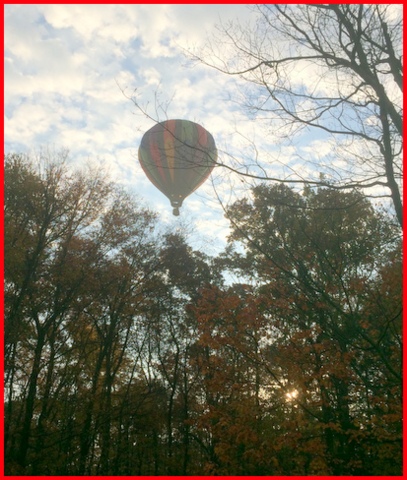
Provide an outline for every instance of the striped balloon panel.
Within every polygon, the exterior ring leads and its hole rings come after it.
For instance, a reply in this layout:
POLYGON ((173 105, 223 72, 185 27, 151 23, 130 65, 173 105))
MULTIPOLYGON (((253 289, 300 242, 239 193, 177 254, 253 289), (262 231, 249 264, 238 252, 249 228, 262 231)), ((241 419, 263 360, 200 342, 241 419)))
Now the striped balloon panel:
POLYGON ((157 124, 145 133, 142 139, 139 150, 139 161, 145 173, 152 183, 172 201, 180 202, 202 184, 207 178, 214 167, 217 157, 217 150, 212 135, 201 126, 193 122, 185 120, 170 120, 157 124))

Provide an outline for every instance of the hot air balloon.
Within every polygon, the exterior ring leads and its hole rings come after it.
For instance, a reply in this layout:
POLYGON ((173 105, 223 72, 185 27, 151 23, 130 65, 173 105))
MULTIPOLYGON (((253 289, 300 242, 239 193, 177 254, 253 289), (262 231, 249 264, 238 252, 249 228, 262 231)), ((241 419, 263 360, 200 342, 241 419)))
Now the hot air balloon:
POLYGON ((143 135, 138 153, 139 162, 149 180, 170 200, 174 215, 179 215, 179 211, 184 199, 199 187, 207 179, 215 165, 217 157, 217 149, 212 135, 199 124, 186 120, 175 119, 162 122, 155 125, 143 135))

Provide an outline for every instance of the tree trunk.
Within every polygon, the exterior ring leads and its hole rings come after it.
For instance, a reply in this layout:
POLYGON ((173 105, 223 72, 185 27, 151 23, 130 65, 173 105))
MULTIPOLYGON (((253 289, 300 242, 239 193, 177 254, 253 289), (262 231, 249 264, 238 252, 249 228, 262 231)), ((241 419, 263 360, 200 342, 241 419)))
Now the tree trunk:
POLYGON ((37 344, 35 350, 33 364, 30 376, 28 392, 25 404, 25 411, 21 433, 21 438, 18 458, 19 462, 22 467, 26 466, 27 453, 28 451, 31 432, 31 426, 34 410, 35 400, 37 388, 37 383, 41 367, 40 363, 41 361, 41 356, 45 341, 45 330, 42 328, 38 328, 37 344))

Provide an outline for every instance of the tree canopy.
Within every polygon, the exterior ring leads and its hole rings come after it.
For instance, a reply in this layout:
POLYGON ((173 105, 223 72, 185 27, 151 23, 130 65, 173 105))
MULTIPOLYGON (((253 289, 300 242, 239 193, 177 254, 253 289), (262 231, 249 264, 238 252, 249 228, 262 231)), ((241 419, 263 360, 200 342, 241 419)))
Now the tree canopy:
POLYGON ((232 232, 224 252, 214 258, 192 248, 183 233, 160 231, 158 216, 95 170, 72 171, 63 160, 53 159, 36 164, 29 157, 13 154, 5 156, 5 472, 9 475, 401 475, 401 261, 400 232, 392 217, 374 207, 362 191, 319 187, 297 191, 283 184, 262 183, 227 209, 232 232), (230 272, 242 281, 232 284, 230 272))

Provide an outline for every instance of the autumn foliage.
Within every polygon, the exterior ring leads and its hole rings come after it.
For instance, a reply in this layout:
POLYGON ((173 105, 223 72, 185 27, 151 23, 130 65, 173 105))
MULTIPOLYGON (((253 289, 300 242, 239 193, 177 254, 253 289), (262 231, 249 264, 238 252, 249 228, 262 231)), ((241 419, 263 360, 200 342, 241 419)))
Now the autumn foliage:
POLYGON ((95 171, 72 172, 61 162, 43 162, 40 169, 21 155, 8 155, 5 160, 5 470, 8 475, 401 475, 401 265, 400 232, 391 215, 372 205, 362 192, 325 188, 297 191, 281 185, 257 185, 248 197, 237 201, 227 212, 232 231, 225 251, 215 259, 191 248, 181 233, 161 231, 156 215, 95 171))

